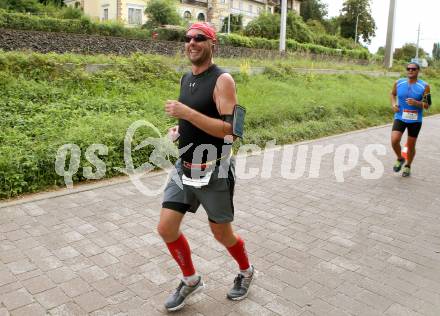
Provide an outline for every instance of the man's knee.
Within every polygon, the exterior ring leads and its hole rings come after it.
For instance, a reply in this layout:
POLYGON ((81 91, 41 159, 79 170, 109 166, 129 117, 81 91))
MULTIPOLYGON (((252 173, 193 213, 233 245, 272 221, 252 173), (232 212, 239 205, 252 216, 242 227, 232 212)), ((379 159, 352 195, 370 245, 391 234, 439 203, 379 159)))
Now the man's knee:
POLYGON ((216 240, 221 243, 223 243, 225 239, 226 233, 224 231, 216 230, 212 230, 213 235, 216 240))
POLYGON ((175 240, 179 237, 179 230, 178 226, 174 225, 172 225, 164 221, 160 221, 158 225, 157 226, 157 231, 158 233, 162 238, 165 242, 171 242, 175 240))
POLYGON ((211 227, 211 230, 215 239, 220 243, 228 247, 235 243, 236 239, 231 229, 227 228, 225 228, 215 227, 217 228, 211 227))
POLYGON ((398 145, 400 145, 401 140, 401 136, 399 135, 392 135, 391 140, 391 142, 393 146, 398 145))

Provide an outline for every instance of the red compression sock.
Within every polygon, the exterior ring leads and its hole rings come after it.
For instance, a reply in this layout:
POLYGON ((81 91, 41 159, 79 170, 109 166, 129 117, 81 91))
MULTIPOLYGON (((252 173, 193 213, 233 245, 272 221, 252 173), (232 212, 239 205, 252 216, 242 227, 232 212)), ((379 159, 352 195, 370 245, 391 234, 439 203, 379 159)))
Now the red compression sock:
POLYGON ((228 251, 231 255, 237 262, 239 264, 240 270, 247 270, 250 266, 249 260, 247 254, 245 247, 244 241, 240 238, 242 237, 237 236, 237 240, 236 244, 226 249, 228 250, 228 251))
POLYGON ((191 257, 191 251, 188 243, 186 239, 182 233, 176 241, 170 243, 166 243, 169 250, 171 254, 180 267, 184 277, 191 276, 195 274, 195 269, 191 257))

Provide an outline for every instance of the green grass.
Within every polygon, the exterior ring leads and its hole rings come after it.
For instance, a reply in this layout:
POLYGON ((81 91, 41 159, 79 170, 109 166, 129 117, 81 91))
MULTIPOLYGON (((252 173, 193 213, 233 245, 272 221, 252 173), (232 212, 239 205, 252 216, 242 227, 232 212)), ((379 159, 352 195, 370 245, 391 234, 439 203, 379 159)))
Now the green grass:
MULTIPOLYGON (((83 181, 82 168, 89 165, 84 157, 85 150, 93 143, 102 143, 109 148, 108 155, 101 157, 107 164, 106 178, 120 174, 112 167, 124 167, 123 152, 124 135, 128 126, 135 121, 141 119, 150 121, 163 133, 177 122, 165 115, 163 110, 164 100, 178 98, 179 76, 172 68, 174 59, 140 55, 129 57, 115 57, 20 53, 0 53, 0 198, 7 198, 29 192, 33 192, 64 184, 63 178, 56 174, 54 166, 56 151, 62 144, 75 143, 81 148, 82 156, 80 168, 73 181, 83 181), (99 73, 89 74, 84 71, 82 66, 88 63, 111 63, 114 67, 99 73), (73 69, 63 67, 66 62, 76 64, 73 69)), ((247 107, 246 136, 244 142, 262 146, 268 141, 274 139, 280 144, 310 139, 388 122, 392 120, 388 97, 393 82, 391 78, 372 78, 361 75, 330 75, 296 74, 288 63, 277 65, 271 61, 265 74, 250 77, 245 74, 236 75, 239 103, 247 107)), ((152 149, 147 147, 135 153, 135 166, 147 161, 152 149)), ((135 139, 135 144, 152 135, 149 131, 143 130, 135 139)), ((434 91, 440 89, 440 81, 438 77, 429 81, 434 91)), ((438 107, 434 107, 431 113, 439 113, 438 107)))

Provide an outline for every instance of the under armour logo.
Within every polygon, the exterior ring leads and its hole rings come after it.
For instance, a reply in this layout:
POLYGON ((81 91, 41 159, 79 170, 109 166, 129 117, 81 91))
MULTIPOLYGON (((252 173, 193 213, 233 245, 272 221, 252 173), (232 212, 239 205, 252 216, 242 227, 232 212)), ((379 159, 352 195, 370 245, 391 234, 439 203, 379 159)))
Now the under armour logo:
POLYGON ((189 85, 191 93, 192 94, 197 90, 195 88, 196 82, 192 82, 194 83, 189 83, 189 85))

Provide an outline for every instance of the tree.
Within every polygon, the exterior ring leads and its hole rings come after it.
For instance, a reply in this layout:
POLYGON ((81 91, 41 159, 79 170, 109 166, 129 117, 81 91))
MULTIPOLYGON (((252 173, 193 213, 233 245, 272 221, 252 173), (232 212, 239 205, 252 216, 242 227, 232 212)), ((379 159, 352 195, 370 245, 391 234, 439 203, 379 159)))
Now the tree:
MULTIPOLYGON (((245 35, 249 36, 262 37, 270 39, 278 39, 280 34, 280 14, 262 13, 255 19, 248 23, 244 31, 245 35)), ((304 43, 312 43, 314 37, 312 32, 304 22, 301 17, 291 11, 287 14, 286 31, 286 37, 290 39, 294 39, 299 42, 304 43)))
POLYGON ((25 12, 36 13, 40 11, 41 11, 42 7, 40 3, 39 4, 37 0, 0 0, 0 8, 12 11, 25 12))
MULTIPOLYGON (((239 31, 243 30, 243 16, 240 14, 236 15, 232 14, 230 16, 230 29, 231 33, 239 32, 239 31)), ((228 26, 229 20, 228 22, 228 17, 226 17, 223 19, 223 23, 222 27, 221 32, 226 33, 228 32, 228 26)))
POLYGON ((379 47, 376 53, 378 55, 384 56, 385 54, 385 47, 381 46, 382 47, 379 47))
POLYGON ((51 4, 59 7, 64 6, 64 0, 37 0, 41 3, 45 5, 49 5, 51 4))
POLYGON ((315 20, 322 21, 324 18, 328 13, 327 8, 327 4, 322 3, 321 0, 306 0, 301 2, 300 13, 301 16, 305 22, 309 21, 310 20, 315 20))
POLYGON ((435 60, 440 60, 440 43, 434 43, 432 54, 432 58, 435 60))
MULTIPOLYGON (((411 43, 406 44, 400 48, 395 49, 394 55, 394 59, 403 61, 408 62, 413 58, 416 56, 416 51, 417 49, 415 44, 411 43)), ((424 58, 428 55, 427 54, 422 48, 419 48, 419 56, 420 58, 424 58)))
POLYGON ((318 34, 323 34, 327 33, 326 29, 324 26, 320 21, 316 20, 309 19, 306 24, 313 33, 318 34))
POLYGON ((178 15, 176 7, 173 1, 165 0, 150 0, 147 5, 145 12, 148 18, 148 22, 146 24, 147 27, 151 28, 163 25, 182 25, 182 18, 178 15))
POLYGON ((332 35, 340 35, 340 17, 333 17, 329 19, 325 19, 322 21, 321 22, 325 28, 327 33, 331 34, 332 35))
POLYGON ((359 37, 362 36, 363 41, 367 43, 371 43, 371 38, 375 36, 376 24, 373 18, 371 13, 370 0, 345 0, 342 10, 341 18, 341 36, 347 38, 351 38, 358 42, 359 37), (358 38, 355 39, 356 29, 356 23, 357 17, 359 17, 358 24, 358 38))

